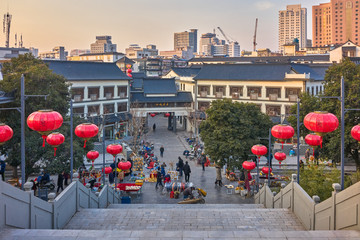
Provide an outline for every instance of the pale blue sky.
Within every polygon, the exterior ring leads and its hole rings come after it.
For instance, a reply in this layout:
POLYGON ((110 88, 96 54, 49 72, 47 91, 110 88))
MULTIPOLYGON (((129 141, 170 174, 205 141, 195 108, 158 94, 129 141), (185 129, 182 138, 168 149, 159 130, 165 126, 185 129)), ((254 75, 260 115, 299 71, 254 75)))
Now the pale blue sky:
MULTIPOLYGON (((12 22, 10 44, 14 46, 14 33, 23 34, 23 40, 26 47, 32 46, 37 48, 41 51, 47 51, 58 45, 65 46, 66 50, 77 48, 90 48, 90 44, 94 42, 96 35, 112 35, 113 43, 117 44, 118 51, 123 52, 129 44, 137 43, 143 46, 147 44, 156 44, 160 50, 173 50, 173 33, 195 28, 199 30, 199 39, 202 33, 211 32, 217 27, 221 27, 228 36, 239 42, 241 49, 251 50, 255 23, 255 17, 259 18, 258 35, 258 48, 269 48, 277 51, 278 19, 278 11, 286 8, 290 4, 300 4, 308 9, 308 38, 311 38, 311 6, 331 0, 184 0, 69 0, 0 0, 0 13, 5 14, 8 8, 13 17, 12 22)), ((0 33, 0 46, 4 46, 4 34, 0 33)))

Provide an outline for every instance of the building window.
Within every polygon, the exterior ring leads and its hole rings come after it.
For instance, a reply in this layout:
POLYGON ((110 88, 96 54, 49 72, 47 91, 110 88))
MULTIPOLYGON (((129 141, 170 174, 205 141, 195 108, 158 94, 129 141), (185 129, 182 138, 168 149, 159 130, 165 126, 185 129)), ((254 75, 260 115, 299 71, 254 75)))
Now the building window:
POLYGON ((241 86, 230 86, 230 94, 233 99, 240 99, 238 98, 243 96, 243 87, 241 86))
POLYGON ((117 112, 126 112, 127 110, 127 103, 119 103, 117 104, 118 106, 117 112))
POLYGON ((253 96, 254 98, 257 94, 257 97, 261 97, 261 87, 247 87, 247 96, 249 97, 253 96))
POLYGON ((281 88, 266 88, 266 97, 269 97, 271 101, 272 100, 277 100, 277 98, 281 98, 281 88))
POLYGON ((207 97, 207 95, 210 95, 210 86, 199 86, 199 93, 200 97, 207 97))
POLYGON ((84 117, 84 107, 74 107, 73 110, 73 114, 76 116, 80 117, 84 117))
POLYGON ((96 116, 100 114, 100 106, 98 105, 92 105, 88 106, 88 115, 91 116, 96 116))
POLYGON ((118 96, 121 98, 127 98, 127 86, 118 86, 118 96))
POLYGON ((226 95, 226 87, 224 86, 213 86, 213 93, 217 98, 221 98, 226 95))
POLYGON ((114 113, 114 104, 104 104, 103 106, 103 110, 104 114, 114 113))
POLYGON ((92 100, 97 100, 99 97, 99 87, 89 87, 88 90, 88 98, 90 98, 92 100))
POLYGON ((198 104, 198 109, 201 111, 203 111, 207 110, 210 106, 210 102, 203 102, 199 101, 198 104))
POLYGON ((73 88, 71 89, 72 95, 72 99, 76 102, 82 101, 84 98, 84 88, 73 88))
POLYGON ((104 87, 104 97, 107 99, 112 99, 114 95, 114 87, 104 87))

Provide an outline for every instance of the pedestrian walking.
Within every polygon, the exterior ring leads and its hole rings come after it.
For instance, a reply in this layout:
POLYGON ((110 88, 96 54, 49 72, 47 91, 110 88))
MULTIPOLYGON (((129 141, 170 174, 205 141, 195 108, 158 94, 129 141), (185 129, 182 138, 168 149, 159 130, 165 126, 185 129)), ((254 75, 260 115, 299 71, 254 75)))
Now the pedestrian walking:
POLYGON ((308 148, 305 153, 305 159, 307 163, 308 163, 310 156, 310 148, 308 148))
POLYGON ((4 160, 0 160, 0 173, 2 177, 2 181, 5 181, 5 170, 6 164, 4 160))
POLYGON ((159 184, 162 188, 163 187, 162 180, 163 179, 162 174, 160 170, 160 168, 158 168, 157 175, 157 182, 155 187, 157 191, 159 184))
POLYGON ((153 131, 157 130, 156 129, 156 124, 154 122, 153 127, 153 131))
POLYGON ((66 171, 64 174, 64 181, 65 189, 68 185, 68 180, 70 177, 70 176, 66 171))
POLYGON ((205 171, 206 156, 204 153, 201 153, 200 159, 202 167, 202 170, 205 171))
POLYGON ((164 176, 166 175, 166 170, 165 169, 166 165, 164 162, 161 166, 161 175, 164 176))
POLYGON ((216 174, 216 178, 215 185, 219 184, 220 188, 221 187, 223 186, 222 181, 221 170, 221 166, 217 164, 215 164, 216 174))
POLYGON ((188 163, 188 161, 186 161, 184 167, 183 166, 183 170, 185 177, 185 182, 189 182, 190 175, 191 171, 190 167, 188 163))
POLYGON ((179 161, 178 160, 177 166, 180 178, 181 176, 182 178, 182 174, 184 165, 183 159, 182 161, 181 157, 178 157, 179 161))
POLYGON ((57 187, 57 192, 58 194, 60 187, 63 192, 64 188, 63 190, 64 175, 64 171, 58 175, 58 179, 57 183, 58 189, 57 187))
POLYGON ((163 157, 164 150, 164 146, 162 145, 160 148, 160 156, 163 157))

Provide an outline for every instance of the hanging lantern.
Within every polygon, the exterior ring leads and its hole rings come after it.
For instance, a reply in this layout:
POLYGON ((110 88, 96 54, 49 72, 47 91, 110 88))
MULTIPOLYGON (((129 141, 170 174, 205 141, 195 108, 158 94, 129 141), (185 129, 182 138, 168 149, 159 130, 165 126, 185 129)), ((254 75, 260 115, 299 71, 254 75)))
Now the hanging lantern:
POLYGON ((110 154, 114 156, 114 160, 115 162, 115 158, 117 154, 121 153, 123 149, 121 145, 119 144, 111 144, 107 146, 106 151, 110 154))
POLYGON ((304 119, 304 124, 307 129, 314 132, 319 136, 323 136, 327 133, 332 132, 338 128, 339 122, 337 118, 334 114, 322 111, 318 111, 307 114, 304 119))
POLYGON ((285 144, 286 139, 289 139, 293 137, 294 135, 294 128, 289 125, 283 124, 279 124, 272 127, 271 132, 272 136, 273 136, 279 140, 282 144, 282 149, 283 147, 284 142, 285 144))
POLYGON ((92 165, 94 168, 94 160, 98 158, 99 156, 99 152, 94 150, 92 150, 88 152, 86 156, 88 156, 86 157, 92 161, 92 165))
POLYGON ((76 136, 81 137, 79 138, 84 138, 84 144, 83 148, 87 147, 86 146, 86 143, 90 138, 95 137, 98 133, 99 129, 98 128, 95 124, 89 123, 84 123, 79 125, 75 128, 75 132, 76 136))
POLYGON ((3 123, 0 123, 0 146, 4 144, 7 141, 11 139, 13 135, 13 131, 12 128, 7 125, 3 123))
POLYGON ((129 74, 133 73, 132 72, 132 69, 130 68, 129 68, 125 71, 129 74))
POLYGON ((151 117, 155 117, 157 115, 155 113, 151 113, 150 115, 151 117))
POLYGON ((118 164, 118 168, 122 170, 127 170, 131 168, 131 163, 128 161, 124 161, 126 162, 119 162, 118 164))
POLYGON ((355 126, 354 126, 351 131, 351 133, 352 137, 360 143, 360 124, 359 124, 355 126))
POLYGON ((251 148, 252 153, 258 157, 259 158, 259 162, 260 162, 260 158, 261 156, 266 154, 267 152, 267 147, 263 145, 259 144, 255 145, 251 148))
POLYGON ((108 174, 112 172, 112 168, 110 167, 105 167, 105 174, 108 174))
POLYGON ((244 161, 242 165, 244 169, 248 170, 249 171, 253 170, 256 166, 255 162, 244 161))
POLYGON ((48 135, 53 131, 57 129, 62 125, 63 121, 63 120, 62 116, 58 112, 51 110, 41 110, 32 113, 28 116, 27 120, 27 124, 29 128, 41 134, 43 139, 43 147, 45 147, 45 140, 47 136, 48 135))
MULTIPOLYGON (((264 167, 260 170, 265 174, 268 175, 269 173, 269 168, 268 167, 264 167)), ((272 168, 270 168, 270 174, 272 172, 272 168)))
POLYGON ((128 73, 127 76, 131 78, 133 77, 132 74, 128 73))
POLYGON ((164 116, 166 117, 170 117, 170 113, 165 113, 164 116))
POLYGON ((53 146, 54 148, 54 156, 56 156, 56 153, 57 147, 63 143, 65 139, 64 135, 60 133, 56 132, 52 133, 47 136, 46 141, 48 144, 53 146))
POLYGON ((305 140, 306 144, 307 144, 313 148, 313 155, 314 157, 314 152, 315 152, 314 148, 317 146, 321 146, 322 148, 322 140, 323 142, 322 136, 320 136, 314 133, 312 133, 307 135, 306 134, 305 140))
POLYGON ((279 164, 281 168, 281 165, 282 161, 286 159, 286 154, 283 152, 277 152, 274 154, 274 158, 279 161, 279 164))

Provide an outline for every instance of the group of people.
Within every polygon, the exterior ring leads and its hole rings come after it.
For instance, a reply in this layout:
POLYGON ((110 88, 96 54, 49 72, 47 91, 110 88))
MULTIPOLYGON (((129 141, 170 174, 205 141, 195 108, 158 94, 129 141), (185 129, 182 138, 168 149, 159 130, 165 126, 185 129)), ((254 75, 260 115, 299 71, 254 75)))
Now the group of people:
POLYGON ((185 178, 185 182, 189 182, 191 170, 190 165, 189 165, 187 160, 184 165, 184 161, 180 158, 182 157, 178 157, 178 161, 176 165, 177 165, 176 169, 179 173, 179 175, 181 178, 184 172, 185 178))
POLYGON ((61 191, 65 190, 64 189, 63 185, 65 184, 65 187, 69 186, 68 185, 68 180, 70 177, 70 175, 66 172, 64 171, 58 175, 57 186, 57 192, 56 190, 57 194, 61 188, 61 191))

